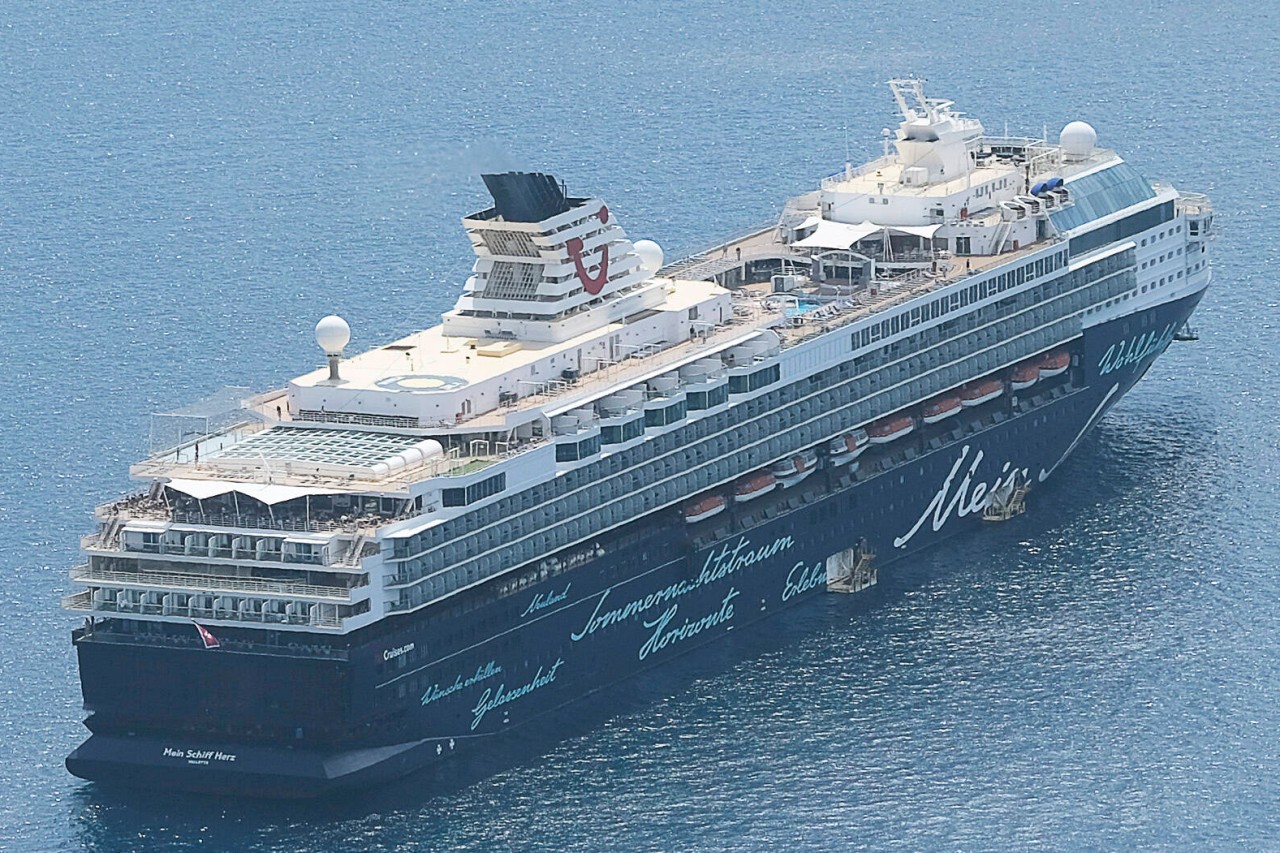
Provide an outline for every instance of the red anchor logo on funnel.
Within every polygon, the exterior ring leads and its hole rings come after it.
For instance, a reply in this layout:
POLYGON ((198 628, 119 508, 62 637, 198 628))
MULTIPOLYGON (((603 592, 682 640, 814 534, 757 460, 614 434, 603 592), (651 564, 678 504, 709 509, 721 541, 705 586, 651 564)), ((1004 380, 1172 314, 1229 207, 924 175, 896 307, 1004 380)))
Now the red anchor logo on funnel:
MULTIPOLYGON (((574 262, 576 275, 586 291, 592 295, 599 294, 608 278, 609 250, 608 244, 600 248, 598 270, 595 276, 590 275, 584 262, 582 255, 584 245, 582 238, 574 237, 566 241, 565 245, 570 257, 574 262)), ((602 224, 607 224, 609 216, 608 207, 602 205, 596 216, 602 224)))

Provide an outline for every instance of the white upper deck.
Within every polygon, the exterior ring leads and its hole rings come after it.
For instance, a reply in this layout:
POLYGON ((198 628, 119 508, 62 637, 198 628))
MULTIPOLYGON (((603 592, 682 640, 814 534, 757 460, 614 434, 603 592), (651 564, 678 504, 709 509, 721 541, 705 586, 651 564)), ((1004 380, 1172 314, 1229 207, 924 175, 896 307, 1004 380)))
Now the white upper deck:
POLYGON ((953 102, 924 96, 922 80, 892 80, 890 84, 903 118, 891 142, 886 130, 885 155, 856 169, 850 166, 822 182, 819 198, 822 219, 837 223, 916 227, 937 226, 1009 204, 1019 204, 1019 198, 1045 198, 1038 185, 1091 168, 1115 157, 1114 153, 1096 148, 1096 132, 1080 121, 1068 125, 1058 146, 1033 137, 988 137, 979 121, 952 110, 953 102))
POLYGON ((793 200, 778 227, 712 261, 722 269, 759 257, 819 270, 818 291, 830 271, 847 283, 827 288, 822 310, 799 318, 800 308, 706 282, 659 274, 662 250, 648 241, 632 242, 602 199, 572 196, 549 175, 522 173, 484 176, 494 205, 462 220, 476 258, 472 274, 441 324, 348 358, 341 352, 349 336, 344 322, 319 334, 331 365, 291 380, 283 392, 253 402, 249 425, 204 438, 203 460, 194 446, 151 458, 134 469, 138 477, 256 481, 275 485, 404 494, 424 478, 478 468, 550 440, 557 416, 602 417, 602 400, 629 389, 655 395, 671 375, 711 356, 721 371, 734 368, 734 348, 775 328, 785 345, 824 329, 853 322, 969 274, 992 267, 1061 237, 1052 219, 1074 203, 1063 181, 1122 162, 1112 152, 1097 148, 1093 129, 1076 121, 1065 128, 1058 145, 1030 137, 988 137, 980 122, 955 111, 950 101, 927 98, 919 80, 890 81, 903 120, 884 157, 825 179, 817 192, 793 200), (396 440, 369 444, 369 433, 392 435, 396 440))

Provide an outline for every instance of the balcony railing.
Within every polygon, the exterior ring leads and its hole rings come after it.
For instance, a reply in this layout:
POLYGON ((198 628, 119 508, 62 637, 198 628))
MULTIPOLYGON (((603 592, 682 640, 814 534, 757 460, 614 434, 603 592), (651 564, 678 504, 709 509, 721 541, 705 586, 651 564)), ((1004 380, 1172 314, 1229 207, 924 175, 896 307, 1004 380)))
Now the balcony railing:
POLYGON ((112 585, 122 585, 173 590, 191 590, 246 593, 264 597, 283 598, 313 598, 333 602, 352 603, 352 589, 292 582, 173 573, 145 572, 120 572, 93 568, 88 564, 74 567, 70 573, 71 579, 76 582, 112 585))
POLYGON ((321 566, 325 564, 322 554, 273 551, 263 551, 259 557, 257 549, 233 549, 229 547, 215 547, 211 549, 206 545, 195 545, 189 551, 185 544, 163 542, 159 543, 143 543, 138 547, 125 549, 130 553, 199 557, 207 559, 229 559, 258 562, 263 562, 300 564, 321 566))
POLYGON ((91 591, 87 590, 63 597, 62 605, 65 610, 92 613, 139 614, 271 625, 288 625, 329 628, 341 628, 341 617, 319 614, 315 616, 299 614, 271 613, 267 612, 244 614, 199 607, 183 608, 178 612, 156 604, 107 601, 94 602, 91 591))

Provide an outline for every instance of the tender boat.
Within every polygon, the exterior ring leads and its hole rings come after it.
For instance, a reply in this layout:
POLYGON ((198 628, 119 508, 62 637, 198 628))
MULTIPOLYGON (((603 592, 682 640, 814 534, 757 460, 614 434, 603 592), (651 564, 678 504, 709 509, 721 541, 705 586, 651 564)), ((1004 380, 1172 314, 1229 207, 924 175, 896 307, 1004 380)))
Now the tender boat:
POLYGON ((922 414, 922 421, 927 424, 933 424, 959 413, 962 407, 961 399, 954 395, 949 395, 924 403, 922 414))
POLYGON ((693 524, 710 518, 722 512, 727 508, 728 502, 723 496, 716 494, 711 494, 695 500, 689 501, 684 504, 684 515, 686 523, 693 524))
POLYGON ((735 482, 734 489, 734 501, 738 503, 744 503, 759 497, 772 491, 776 488, 777 482, 773 474, 766 472, 760 472, 742 477, 735 482))
POLYGON ((842 466, 850 463, 858 457, 866 448, 869 438, 865 429, 858 429, 853 432, 840 436, 830 442, 827 447, 830 463, 834 466, 842 466))
POLYGON ((973 407, 997 398, 1004 393, 1004 385, 1000 380, 989 379, 971 383, 963 387, 960 392, 961 404, 966 407, 973 407))
POLYGON ((1069 368, 1071 359, 1070 353, 1065 350, 1054 350, 1041 357, 1037 363, 1041 378, 1048 378, 1060 375, 1069 368))
POLYGON ((1040 367, 1034 363, 1025 363, 1016 366, 1011 374, 1010 387, 1012 391, 1021 391, 1034 385, 1040 379, 1040 367))
POLYGON ((770 470, 780 485, 786 488, 796 485, 813 473, 817 465, 817 453, 812 450, 808 450, 774 464, 770 470))
POLYGON ((867 428, 869 441, 874 444, 882 444, 891 442, 912 432, 915 427, 914 418, 904 415, 886 417, 877 421, 867 428))

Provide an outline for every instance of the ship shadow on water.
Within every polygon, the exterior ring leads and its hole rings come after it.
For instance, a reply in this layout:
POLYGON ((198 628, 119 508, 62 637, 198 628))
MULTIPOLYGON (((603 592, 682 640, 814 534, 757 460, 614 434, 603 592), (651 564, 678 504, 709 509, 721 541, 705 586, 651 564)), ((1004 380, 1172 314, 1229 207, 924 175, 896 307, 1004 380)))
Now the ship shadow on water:
MULTIPOLYGON (((1091 546, 1079 548, 1064 566, 1035 561, 1035 555, 1054 542, 1070 541, 1084 526, 1109 523, 1117 512, 1149 507, 1151 497, 1179 493, 1188 480, 1197 483, 1213 478, 1212 467, 1221 450, 1205 417, 1161 412, 1154 422, 1132 408, 1116 413, 1100 424, 1049 482, 1033 491, 1028 513, 1004 524, 969 525, 936 547, 883 567, 877 585, 859 594, 818 596, 771 615, 766 630, 746 629, 685 653, 673 664, 646 671, 580 699, 573 706, 550 713, 482 749, 378 787, 315 801, 259 801, 172 792, 107 788, 87 783, 75 795, 85 849, 120 849, 121 838, 137 838, 138 849, 152 849, 165 840, 198 831, 215 847, 233 847, 305 825, 308 835, 330 825, 382 815, 416 813, 484 783, 497 788, 538 777, 548 758, 560 764, 552 773, 563 773, 567 759, 599 736, 602 729, 642 729, 658 704, 696 702, 700 687, 737 677, 746 667, 786 666, 792 652, 826 660, 822 647, 838 647, 845 639, 874 646, 877 632, 893 632, 895 615, 912 607, 911 597, 940 584, 975 592, 965 606, 983 609, 1001 606, 991 597, 1000 586, 1035 581, 1066 586, 1060 599, 1064 604, 1088 593, 1087 579, 1072 572, 1087 572, 1097 560, 1091 546)), ((849 660, 834 654, 830 666, 849 660)), ((1165 507, 1176 515, 1184 507, 1165 507)))

